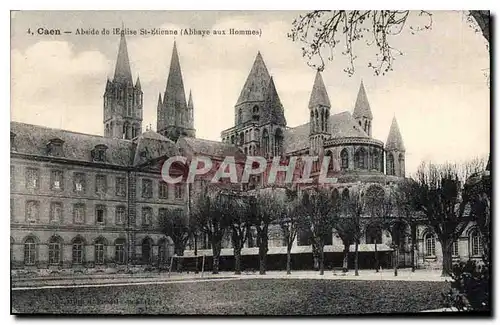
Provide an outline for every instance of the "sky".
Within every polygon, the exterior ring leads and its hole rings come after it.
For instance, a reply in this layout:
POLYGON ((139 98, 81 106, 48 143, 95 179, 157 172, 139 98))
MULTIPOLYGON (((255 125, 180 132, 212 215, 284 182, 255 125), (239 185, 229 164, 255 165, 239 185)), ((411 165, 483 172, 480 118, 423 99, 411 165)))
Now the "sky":
MULTIPOLYGON (((11 120, 93 134, 103 135, 103 96, 107 77, 112 79, 120 37, 116 35, 74 35, 77 28, 102 30, 122 26, 135 30, 146 28, 182 29, 187 28, 218 30, 239 29, 257 29, 262 31, 262 36, 127 36, 127 42, 133 78, 140 77, 144 98, 143 130, 150 125, 156 129, 156 108, 158 93, 164 94, 174 39, 177 43, 186 94, 192 90, 197 137, 220 141, 220 131, 233 126, 235 104, 258 51, 260 51, 268 69, 273 78, 284 108, 288 126, 292 127, 308 122, 308 103, 315 73, 302 56, 301 45, 286 38, 293 21, 301 12, 293 11, 186 11, 182 12, 148 11, 90 11, 82 12, 60 11, 46 12, 24 11, 13 12, 11 23, 11 120), (30 34, 39 28, 68 30, 74 33, 57 36, 30 34)), ((434 11, 432 28, 412 35, 407 29, 389 41, 404 54, 397 57, 391 72, 384 76, 375 76, 367 64, 372 59, 373 51, 362 44, 356 46, 355 74, 350 77, 343 70, 347 61, 340 54, 327 64, 323 77, 332 106, 331 114, 353 110, 361 79, 365 86, 374 118, 372 124, 373 137, 386 142, 392 117, 396 116, 406 148, 406 169, 411 175, 423 160, 436 162, 455 161, 487 156, 490 150, 490 91, 485 73, 489 71, 489 53, 482 35, 470 27, 463 12, 434 11)), ((409 23, 418 16, 412 12, 409 23)))

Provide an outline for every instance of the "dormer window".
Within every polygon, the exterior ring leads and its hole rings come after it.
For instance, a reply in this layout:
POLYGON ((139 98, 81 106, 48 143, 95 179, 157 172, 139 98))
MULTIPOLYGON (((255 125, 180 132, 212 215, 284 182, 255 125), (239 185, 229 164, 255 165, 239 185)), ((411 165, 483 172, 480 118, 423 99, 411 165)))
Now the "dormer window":
POLYGON ((10 145, 11 151, 15 151, 17 150, 16 146, 15 141, 16 134, 12 132, 10 132, 10 145))
POLYGON ((58 157, 63 156, 63 151, 62 149, 64 141, 58 138, 52 138, 47 144, 47 154, 49 155, 58 157))
POLYGON ((105 145, 101 144, 95 146, 92 152, 92 157, 94 161, 102 162, 106 161, 106 150, 109 148, 105 145))

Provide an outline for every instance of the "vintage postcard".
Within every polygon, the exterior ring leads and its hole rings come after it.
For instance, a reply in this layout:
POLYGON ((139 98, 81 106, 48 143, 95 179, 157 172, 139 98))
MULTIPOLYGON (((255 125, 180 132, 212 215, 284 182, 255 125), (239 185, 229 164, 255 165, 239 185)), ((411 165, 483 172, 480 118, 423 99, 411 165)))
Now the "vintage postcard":
POLYGON ((10 229, 11 311, 15 315, 41 314, 64 315, 140 314, 155 315, 419 315, 423 312, 462 312, 491 315, 490 284, 491 243, 490 74, 490 11, 313 10, 307 11, 11 11, 10 229))

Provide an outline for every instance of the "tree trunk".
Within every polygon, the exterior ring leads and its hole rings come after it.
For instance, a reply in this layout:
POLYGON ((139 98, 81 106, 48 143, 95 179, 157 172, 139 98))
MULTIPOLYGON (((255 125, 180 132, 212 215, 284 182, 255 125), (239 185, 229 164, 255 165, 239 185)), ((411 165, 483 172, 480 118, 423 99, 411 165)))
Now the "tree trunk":
POLYGON ((291 275, 291 250, 292 246, 291 245, 287 245, 287 263, 286 268, 288 276, 290 273, 291 275))
POLYGON ((241 273, 241 247, 236 248, 235 246, 234 250, 235 266, 235 273, 236 275, 240 275, 241 273))
POLYGON ((375 245, 374 246, 375 250, 374 255, 375 253, 375 269, 378 274, 380 268, 379 257, 377 249, 377 241, 375 241, 375 245))
POLYGON ((441 241, 443 259, 442 264, 442 272, 441 276, 451 276, 452 272, 452 260, 451 247, 453 242, 454 241, 450 239, 446 239, 441 241))
POLYGON ((394 253, 394 261, 393 265, 394 269, 394 276, 398 276, 398 272, 399 254, 399 245, 395 245, 397 246, 394 253))
POLYGON ((317 245, 313 243, 312 245, 313 261, 313 269, 315 270, 319 270, 319 254, 317 245))
POLYGON ((324 275, 324 247, 323 243, 320 243, 318 246, 319 252, 319 263, 320 275, 324 275))
POLYGON ((344 243, 344 249, 343 264, 342 271, 345 273, 349 272, 348 271, 348 260, 350 244, 348 244, 344 243))
POLYGON ((219 263, 221 248, 221 243, 219 242, 215 243, 212 243, 213 259, 213 267, 212 274, 218 274, 219 272, 219 263))
POLYGON ((415 259, 416 241, 416 227, 417 226, 413 225, 411 227, 411 253, 410 251, 411 257, 411 271, 414 272, 415 272, 416 267, 415 263, 415 259))
POLYGON ((268 246, 267 233, 266 231, 266 234, 262 234, 261 236, 259 248, 259 274, 263 275, 266 274, 266 267, 268 246))
MULTIPOLYGON (((174 250, 176 255, 179 256, 183 256, 184 254, 184 247, 180 244, 175 245, 174 243, 174 250)), ((183 259, 179 258, 178 260, 177 258, 177 262, 176 269, 178 273, 182 272, 182 265, 183 259)))
POLYGON ((358 265, 359 258, 358 249, 359 244, 358 241, 356 241, 355 246, 355 276, 359 276, 358 265))

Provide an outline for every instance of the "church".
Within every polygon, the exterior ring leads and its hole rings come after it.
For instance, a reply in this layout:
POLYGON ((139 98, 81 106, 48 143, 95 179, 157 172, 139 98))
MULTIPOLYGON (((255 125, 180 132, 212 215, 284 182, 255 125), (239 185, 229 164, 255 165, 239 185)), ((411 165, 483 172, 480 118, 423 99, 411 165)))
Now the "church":
MULTIPOLYGON (((133 82, 125 34, 120 37, 114 77, 106 82, 103 98, 103 136, 82 133, 11 121, 10 141, 11 147, 11 269, 13 275, 75 274, 112 273, 166 266, 174 253, 172 240, 162 233, 159 221, 173 210, 188 211, 193 192, 200 191, 204 182, 168 184, 161 179, 161 163, 169 157, 180 155, 192 157, 198 155, 221 161, 226 157, 262 156, 268 158, 306 155, 329 156, 339 164, 333 189, 345 195, 372 187, 386 190, 405 177, 405 145, 395 116, 385 142, 372 137, 373 116, 365 87, 361 82, 353 110, 340 112, 332 108, 321 72, 317 72, 311 89, 308 107, 310 121, 295 127, 287 126, 285 109, 280 101, 279 92, 260 52, 257 54, 234 108, 234 126, 221 132, 221 142, 197 138, 194 123, 196 110, 191 92, 186 96, 179 55, 175 41, 164 93, 158 94, 156 131, 143 129, 143 93, 139 77, 133 82)), ((414 245, 407 239, 401 250, 398 261, 393 261, 390 233, 386 230, 371 230, 367 221, 360 247, 360 267, 372 267, 374 252, 379 254, 382 267, 390 267, 395 263, 403 267, 410 265, 410 249, 416 249, 415 262, 419 267, 438 267, 441 263, 439 243, 433 234, 420 227, 414 245)), ((270 228, 269 243, 270 268, 284 268, 285 246, 278 226, 270 228)), ((291 250, 298 269, 311 265, 311 246, 307 235, 299 234, 291 250)), ((479 235, 468 228, 456 246, 456 256, 462 258, 479 255, 479 235)), ((334 230, 325 247, 327 266, 335 266, 344 247, 334 230)), ((247 242, 242 251, 244 268, 256 268, 258 250, 254 242, 247 242)), ((230 269, 233 255, 228 234, 223 243, 221 266, 230 269)), ((197 255, 211 256, 210 244, 205 237, 197 241, 197 255)), ((194 241, 190 239, 185 255, 194 256, 194 241)), ((255 179, 255 186, 262 187, 266 185, 263 179, 255 179)))

